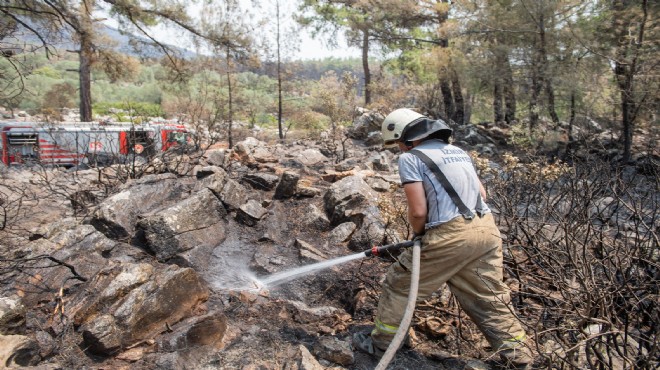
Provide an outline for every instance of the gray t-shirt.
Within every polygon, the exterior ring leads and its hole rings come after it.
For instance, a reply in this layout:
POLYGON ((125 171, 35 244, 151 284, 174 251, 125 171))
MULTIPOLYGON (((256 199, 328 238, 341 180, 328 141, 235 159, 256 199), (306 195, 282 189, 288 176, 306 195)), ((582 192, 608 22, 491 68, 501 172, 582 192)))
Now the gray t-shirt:
MULTIPOLYGON (((458 147, 445 143, 440 140, 427 140, 414 148, 421 151, 434 161, 442 171, 465 205, 474 212, 489 213, 490 209, 480 197, 480 183, 471 159, 467 153, 458 147)), ((430 169, 416 155, 409 153, 402 153, 399 159, 399 171, 402 184, 417 182, 422 182, 426 194, 428 214, 427 221, 425 228, 427 229, 449 221, 454 218, 461 215, 458 208, 444 189, 430 169)))

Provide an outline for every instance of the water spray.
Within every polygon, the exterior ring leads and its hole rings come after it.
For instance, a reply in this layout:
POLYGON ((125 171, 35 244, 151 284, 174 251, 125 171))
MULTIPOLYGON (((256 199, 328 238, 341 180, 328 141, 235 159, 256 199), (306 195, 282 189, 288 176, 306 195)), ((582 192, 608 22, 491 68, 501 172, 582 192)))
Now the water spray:
POLYGON ((403 241, 405 242, 396 243, 380 246, 375 246, 368 250, 351 255, 344 256, 329 260, 277 273, 261 279, 253 283, 259 287, 273 287, 301 276, 306 275, 315 271, 327 268, 354 260, 366 257, 380 257, 386 253, 390 253, 413 246, 414 241, 403 241))

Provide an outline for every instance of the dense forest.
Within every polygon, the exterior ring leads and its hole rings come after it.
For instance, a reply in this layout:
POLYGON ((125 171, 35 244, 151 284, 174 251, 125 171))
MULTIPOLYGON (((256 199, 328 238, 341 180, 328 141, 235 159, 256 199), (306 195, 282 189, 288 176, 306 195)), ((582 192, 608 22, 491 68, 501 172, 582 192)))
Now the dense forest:
POLYGON ((198 16, 185 11, 187 2, 63 1, 4 1, 0 6, 0 47, 3 51, 0 63, 0 104, 11 111, 24 110, 56 118, 58 108, 80 106, 81 120, 90 121, 114 108, 133 108, 141 115, 186 116, 205 121, 230 122, 241 120, 252 125, 277 122, 283 137, 287 127, 321 127, 351 120, 352 104, 385 112, 406 105, 458 124, 490 121, 521 125, 531 132, 540 125, 548 128, 593 121, 619 132, 625 159, 630 159, 634 128, 656 124, 658 107, 658 3, 649 1, 515 1, 307 0, 295 2, 226 1, 197 4, 198 16), (291 17, 321 42, 342 38, 363 52, 359 60, 330 59, 313 61, 291 60, 295 33, 285 26, 291 17), (184 57, 170 46, 156 42, 149 28, 160 23, 188 32, 193 44, 204 48, 206 56, 184 57), (117 21, 121 32, 139 36, 129 39, 135 50, 150 50, 150 56, 122 53, 101 30, 98 12, 117 21), (55 48, 58 36, 75 45, 72 51, 55 48), (28 36, 34 43, 23 42, 28 36))

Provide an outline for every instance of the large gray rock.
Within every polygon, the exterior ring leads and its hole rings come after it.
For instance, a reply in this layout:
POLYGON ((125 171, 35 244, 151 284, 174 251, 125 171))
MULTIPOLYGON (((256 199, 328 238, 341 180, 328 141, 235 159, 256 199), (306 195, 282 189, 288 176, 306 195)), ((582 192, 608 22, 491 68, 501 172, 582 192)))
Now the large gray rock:
POLYGON ((267 214, 268 210, 261 206, 261 205, 257 200, 250 199, 247 203, 241 205, 237 211, 236 219, 240 222, 244 224, 249 226, 253 226, 267 214))
POLYGON ((297 173, 288 171, 283 173, 277 186, 274 195, 274 199, 284 199, 293 197, 296 193, 298 181, 300 180, 300 175, 297 173))
POLYGON ((361 115, 354 119, 353 126, 348 129, 347 136, 351 138, 357 139, 364 140, 369 136, 369 133, 380 130, 384 117, 380 113, 363 110, 357 113, 361 115))
POLYGON ((311 148, 310 149, 306 149, 297 154, 296 159, 301 163, 306 166, 314 166, 322 163, 328 161, 328 158, 324 155, 323 155, 319 149, 311 148))
POLYGON ((104 200, 94 213, 90 222, 94 227, 109 237, 115 239, 127 239, 134 233, 136 221, 138 216, 166 207, 170 204, 179 200, 188 192, 188 188, 172 174, 165 174, 161 175, 151 175, 136 181, 129 182, 120 188, 120 192, 104 200))
POLYGON ((246 203, 248 199, 248 193, 246 188, 242 185, 236 181, 232 179, 227 179, 224 185, 220 194, 220 198, 225 205, 232 210, 238 209, 242 205, 246 203))
POLYGON ((180 253, 191 249, 195 247, 217 245, 225 238, 224 220, 227 213, 219 199, 208 189, 204 189, 173 206, 138 220, 138 229, 144 232, 144 236, 147 242, 147 248, 161 261, 165 261, 180 253))
POLYGON ((357 225, 357 231, 354 232, 349 243, 349 248, 356 251, 365 250, 375 244, 382 244, 386 238, 385 224, 376 205, 377 199, 377 195, 369 185, 359 176, 349 176, 333 184, 324 197, 326 213, 330 214, 330 219, 333 225, 351 221, 357 225))
POLYGON ((348 221, 357 221, 361 224, 360 220, 364 210, 377 202, 377 195, 365 181, 359 176, 348 176, 332 184, 330 188, 324 196, 324 203, 325 209, 333 225, 348 221))
POLYGON ((255 173, 251 174, 247 174, 243 177, 243 181, 249 184, 254 188, 260 190, 268 191, 274 189, 277 184, 279 180, 279 177, 273 174, 263 173, 255 173))
POLYGON ((192 314, 197 306, 208 299, 208 289, 194 270, 173 265, 156 269, 146 264, 135 265, 127 264, 107 269, 97 275, 89 284, 86 290, 75 298, 76 304, 69 309, 74 313, 74 323, 80 326, 85 344, 96 353, 107 355, 121 347, 127 347, 154 336, 192 314))

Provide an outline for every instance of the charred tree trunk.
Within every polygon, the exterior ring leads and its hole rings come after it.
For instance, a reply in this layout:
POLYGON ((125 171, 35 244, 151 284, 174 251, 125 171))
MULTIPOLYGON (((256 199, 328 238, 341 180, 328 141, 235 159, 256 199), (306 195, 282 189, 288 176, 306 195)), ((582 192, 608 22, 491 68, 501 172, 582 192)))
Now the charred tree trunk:
POLYGON ((454 114, 453 96, 450 84, 448 78, 442 78, 440 82, 440 87, 443 99, 443 108, 445 117, 444 118, 448 120, 452 118, 454 114))
MULTIPOLYGON (((648 0, 643 0, 641 5, 642 9, 642 18, 638 24, 638 30, 635 42, 630 42, 629 38, 630 26, 630 22, 615 21, 614 29, 615 28, 618 44, 616 54, 616 59, 614 65, 614 72, 620 92, 621 99, 622 125, 623 161, 627 163, 632 159, 632 150, 633 132, 638 104, 635 98, 635 77, 637 70, 637 65, 641 46, 644 42, 646 21, 648 21, 648 0)), ((618 0, 613 2, 613 10, 620 15, 631 4, 624 0, 618 0)))
POLYGON ((555 107, 555 102, 554 89, 552 85, 552 80, 549 75, 548 65, 549 66, 547 55, 547 46, 546 33, 545 18, 542 12, 540 13, 538 26, 539 28, 539 46, 538 50, 539 56, 541 76, 542 83, 544 83, 546 96, 548 101, 548 107, 547 105, 548 112, 555 126, 559 126, 559 119, 555 107))
POLYGON ((87 1, 83 1, 80 6, 80 12, 81 16, 77 29, 80 40, 79 61, 79 78, 80 120, 83 122, 91 122, 93 118, 92 113, 91 82, 91 67, 93 52, 93 35, 91 15, 91 7, 87 1))
POLYGON ((502 87, 501 80, 496 76, 493 87, 493 107, 494 121, 496 124, 504 120, 505 118, 503 111, 502 102, 502 87))
POLYGON ((460 82, 458 75, 455 70, 452 70, 452 88, 454 100, 454 108, 455 106, 454 114, 452 118, 455 122, 461 125, 465 124, 464 115, 465 115, 464 110, 465 105, 460 82))
POLYGON ((80 34, 81 38, 79 54, 79 77, 80 119, 83 122, 92 122, 92 110, 91 87, 91 60, 92 46, 88 35, 84 34, 80 34))
POLYGON ((231 67, 230 54, 228 49, 226 54, 227 62, 227 74, 228 107, 227 122, 228 120, 227 129, 227 136, 228 148, 233 148, 233 100, 232 91, 231 67))
POLYGON ((508 124, 512 124, 516 119, 516 99, 514 87, 513 75, 510 63, 508 57, 506 59, 504 79, 503 87, 503 91, 505 104, 505 115, 504 119, 508 124))
POLYGON ((364 76, 364 86, 365 102, 365 106, 368 106, 371 102, 371 77, 369 63, 369 29, 363 30, 362 51, 362 61, 364 76))
POLYGON ((278 93, 278 131, 280 139, 284 139, 282 120, 283 105, 282 88, 281 58, 280 50, 281 46, 280 41, 280 13, 279 0, 276 3, 276 11, 277 33, 276 38, 277 46, 277 71, 278 93))

